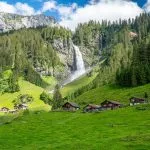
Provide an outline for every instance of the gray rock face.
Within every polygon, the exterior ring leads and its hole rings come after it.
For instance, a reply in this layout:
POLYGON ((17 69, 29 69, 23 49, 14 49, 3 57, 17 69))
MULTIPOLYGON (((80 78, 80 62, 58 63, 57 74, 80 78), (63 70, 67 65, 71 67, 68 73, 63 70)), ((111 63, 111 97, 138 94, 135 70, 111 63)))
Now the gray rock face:
POLYGON ((71 72, 74 68, 74 49, 73 44, 71 39, 67 41, 68 40, 64 40, 60 38, 59 39, 55 39, 53 42, 53 47, 57 52, 59 56, 60 60, 64 67, 64 71, 62 73, 61 71, 61 75, 58 71, 55 72, 55 76, 62 76, 60 77, 65 79, 71 72))
POLYGON ((31 27, 33 28, 45 26, 59 26, 56 22, 54 18, 47 16, 42 15, 28 16, 23 16, 14 14, 4 13, 0 12, 0 32, 6 32, 11 30, 15 30, 23 28, 31 28, 31 27))

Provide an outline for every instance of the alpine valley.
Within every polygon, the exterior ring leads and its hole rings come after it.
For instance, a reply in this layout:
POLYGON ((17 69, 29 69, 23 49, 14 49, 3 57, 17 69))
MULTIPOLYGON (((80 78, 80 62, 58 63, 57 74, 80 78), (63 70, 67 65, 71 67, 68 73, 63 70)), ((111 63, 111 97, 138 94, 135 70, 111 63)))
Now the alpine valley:
POLYGON ((0 138, 0 149, 57 149, 79 150, 106 149, 120 150, 133 149, 150 149, 150 136, 149 123, 150 107, 149 103, 150 93, 150 13, 143 13, 134 19, 122 20, 111 22, 105 20, 98 22, 92 20, 86 23, 79 24, 74 32, 69 29, 62 26, 52 17, 44 15, 24 16, 2 12, 0 15, 0 138))

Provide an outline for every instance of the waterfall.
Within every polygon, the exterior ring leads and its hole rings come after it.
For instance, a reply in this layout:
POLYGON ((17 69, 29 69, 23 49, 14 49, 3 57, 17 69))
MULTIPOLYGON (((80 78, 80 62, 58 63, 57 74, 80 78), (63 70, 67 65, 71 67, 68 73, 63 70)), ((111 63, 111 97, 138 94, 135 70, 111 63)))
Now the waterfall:
POLYGON ((82 53, 80 51, 78 46, 74 45, 73 45, 75 52, 75 58, 76 70, 72 73, 71 77, 71 81, 72 81, 76 79, 85 73, 85 69, 84 62, 82 57, 82 53))
POLYGON ((73 44, 75 55, 75 59, 74 66, 75 64, 75 69, 70 76, 63 84, 64 85, 65 85, 73 81, 81 76, 86 73, 86 72, 83 59, 82 54, 80 51, 78 46, 74 45, 73 44))

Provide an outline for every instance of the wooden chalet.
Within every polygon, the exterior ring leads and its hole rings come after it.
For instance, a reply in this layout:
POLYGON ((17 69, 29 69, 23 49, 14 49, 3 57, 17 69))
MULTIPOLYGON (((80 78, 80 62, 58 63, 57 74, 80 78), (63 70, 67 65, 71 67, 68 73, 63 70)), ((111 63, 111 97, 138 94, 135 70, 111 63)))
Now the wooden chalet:
POLYGON ((130 100, 130 106, 141 104, 147 103, 147 101, 146 100, 141 98, 131 97, 130 100))
POLYGON ((101 110, 101 106, 99 105, 91 104, 86 105, 83 109, 83 112, 97 112, 101 110))
POLYGON ((15 106, 14 109, 19 110, 24 110, 28 109, 28 105, 26 104, 19 104, 15 106))
POLYGON ((71 111, 75 111, 79 109, 80 109, 79 105, 73 102, 67 102, 62 106, 63 110, 71 111))
POLYGON ((5 107, 2 107, 0 110, 2 112, 6 112, 4 113, 9 112, 9 108, 5 107))
POLYGON ((122 105, 120 102, 108 100, 105 100, 105 101, 101 103, 101 107, 104 109, 109 109, 114 110, 112 109, 120 108, 122 105))
POLYGON ((9 110, 9 113, 14 114, 18 112, 18 110, 14 110, 16 109, 12 110, 9 110))

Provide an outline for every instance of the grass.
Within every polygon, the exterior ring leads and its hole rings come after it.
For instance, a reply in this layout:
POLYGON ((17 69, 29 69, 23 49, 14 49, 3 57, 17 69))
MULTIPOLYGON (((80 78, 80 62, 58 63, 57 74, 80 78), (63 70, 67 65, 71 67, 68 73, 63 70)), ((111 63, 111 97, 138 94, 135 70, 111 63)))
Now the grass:
POLYGON ((50 109, 48 105, 45 105, 43 101, 40 100, 40 95, 43 91, 43 89, 22 79, 19 79, 19 81, 20 91, 15 93, 5 93, 1 95, 0 96, 0 108, 5 106, 6 107, 11 108, 9 109, 13 109, 13 105, 12 101, 16 98, 17 98, 18 95, 23 94, 29 94, 33 96, 34 100, 29 106, 30 109, 41 109, 48 110, 50 109))
POLYGON ((139 110, 135 108, 137 107, 124 108, 116 110, 112 110, 99 113, 95 113, 87 114, 77 112, 73 113, 67 112, 31 113, 17 119, 11 123, 0 126, 0 149, 5 150, 9 149, 18 150, 74 150, 123 150, 146 150, 150 149, 150 106, 147 106, 145 110, 139 110))
POLYGON ((147 84, 147 85, 131 88, 124 88, 113 85, 109 85, 103 86, 99 88, 91 90, 85 93, 78 97, 73 101, 75 101, 80 104, 83 105, 91 103, 94 103, 99 104, 103 101, 107 99, 110 100, 114 100, 122 102, 124 104, 128 104, 129 102, 129 98, 131 98, 133 96, 142 97, 140 98, 144 97, 144 93, 147 92, 150 97, 150 84, 147 84))
POLYGON ((43 76, 42 78, 44 81, 50 85, 47 89, 50 90, 52 90, 55 86, 57 83, 57 82, 56 78, 55 78, 51 76, 43 76))
POLYGON ((92 81, 94 80, 97 75, 98 74, 94 72, 91 77, 88 77, 87 75, 80 78, 79 79, 72 82, 68 84, 61 89, 61 92, 63 96, 64 97, 72 93, 76 90, 82 87, 87 85, 92 81))

